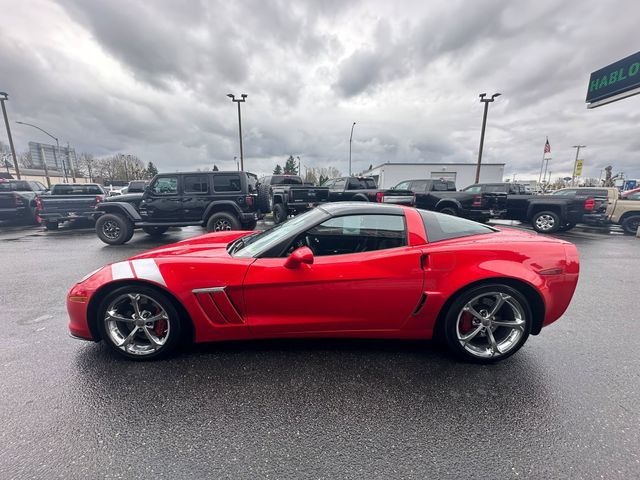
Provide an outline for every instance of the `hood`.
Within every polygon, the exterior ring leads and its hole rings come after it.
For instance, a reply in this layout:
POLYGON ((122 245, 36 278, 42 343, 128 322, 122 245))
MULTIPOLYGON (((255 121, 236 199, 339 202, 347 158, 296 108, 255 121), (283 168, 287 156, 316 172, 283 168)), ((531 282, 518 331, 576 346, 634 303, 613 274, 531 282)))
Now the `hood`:
POLYGON ((136 259, 166 257, 184 256, 205 258, 222 257, 229 257, 226 247, 230 242, 238 238, 256 232, 254 231, 228 231, 224 232, 216 232, 198 236, 172 244, 154 249, 132 257, 130 260, 136 259))
POLYGON ((142 199, 143 193, 132 193, 130 194, 118 195, 105 198, 104 202, 125 202, 129 203, 136 202, 140 201, 142 199))

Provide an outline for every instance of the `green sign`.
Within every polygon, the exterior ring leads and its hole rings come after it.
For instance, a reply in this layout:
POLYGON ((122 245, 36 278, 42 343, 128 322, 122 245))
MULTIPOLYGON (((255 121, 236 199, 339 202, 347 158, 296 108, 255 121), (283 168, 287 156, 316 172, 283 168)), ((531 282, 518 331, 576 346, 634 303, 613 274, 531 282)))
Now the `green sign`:
POLYGON ((586 103, 592 103, 599 102, 599 104, 608 103, 603 100, 612 99, 609 101, 614 101, 636 93, 640 93, 640 52, 638 52, 592 73, 589 82, 586 103))

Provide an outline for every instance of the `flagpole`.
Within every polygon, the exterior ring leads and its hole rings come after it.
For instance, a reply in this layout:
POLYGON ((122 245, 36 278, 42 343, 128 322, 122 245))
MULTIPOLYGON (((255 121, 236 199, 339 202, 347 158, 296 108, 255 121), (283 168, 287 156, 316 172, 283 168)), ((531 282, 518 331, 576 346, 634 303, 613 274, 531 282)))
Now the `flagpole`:
POLYGON ((547 137, 545 142, 545 146, 543 149, 543 153, 540 171, 538 185, 541 185, 542 175, 543 170, 545 161, 546 148, 546 144, 548 141, 548 137, 547 137))

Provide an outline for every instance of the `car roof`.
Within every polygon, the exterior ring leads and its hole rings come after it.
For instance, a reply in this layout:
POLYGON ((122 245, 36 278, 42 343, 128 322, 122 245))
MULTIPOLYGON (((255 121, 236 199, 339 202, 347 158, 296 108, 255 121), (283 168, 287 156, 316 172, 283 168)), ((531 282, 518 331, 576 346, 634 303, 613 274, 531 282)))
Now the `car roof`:
POLYGON ((404 209, 400 206, 388 204, 364 202, 334 202, 320 205, 318 208, 333 216, 338 215, 361 214, 375 214, 398 215, 404 215, 404 209))

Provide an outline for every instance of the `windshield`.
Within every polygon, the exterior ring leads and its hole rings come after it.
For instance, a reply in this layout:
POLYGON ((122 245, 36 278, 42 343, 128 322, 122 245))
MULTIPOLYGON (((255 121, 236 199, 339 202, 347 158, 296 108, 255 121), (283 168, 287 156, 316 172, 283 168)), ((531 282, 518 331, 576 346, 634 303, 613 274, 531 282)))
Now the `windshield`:
POLYGON ((285 239, 303 230, 305 225, 312 226, 315 222, 324 218, 328 215, 322 210, 315 208, 295 217, 264 232, 239 239, 238 244, 233 243, 230 245, 229 252, 233 257, 245 257, 243 258, 255 257, 269 250, 285 239))
POLYGON ((271 180, 271 185, 302 185, 303 183, 301 177, 297 176, 273 176, 271 180))
POLYGON ((31 187, 29 186, 28 182, 24 181, 16 181, 14 182, 4 182, 0 183, 0 191, 32 191, 31 187))

